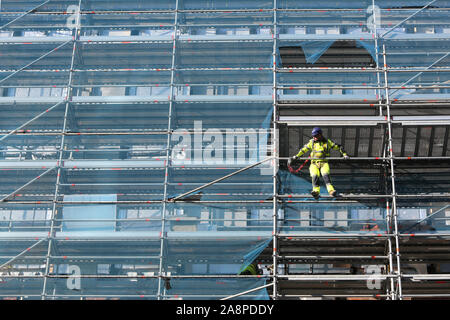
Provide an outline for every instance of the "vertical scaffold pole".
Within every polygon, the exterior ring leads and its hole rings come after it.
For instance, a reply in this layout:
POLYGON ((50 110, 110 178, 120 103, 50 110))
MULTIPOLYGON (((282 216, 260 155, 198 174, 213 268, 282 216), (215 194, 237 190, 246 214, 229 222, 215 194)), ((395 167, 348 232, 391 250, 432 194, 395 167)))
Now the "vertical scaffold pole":
MULTIPOLYGON (((388 272, 391 276, 394 272, 393 262, 393 258, 392 243, 391 236, 388 236, 387 238, 388 252, 387 257, 388 255, 389 263, 389 270, 388 272)), ((389 234, 391 234, 392 226, 392 217, 389 204, 389 201, 386 201, 386 221, 387 227, 386 229, 389 234)), ((395 289, 394 278, 390 276, 390 299, 394 300, 395 298, 395 289)))
MULTIPOLYGON (((376 71, 377 79, 377 84, 376 95, 378 100, 379 108, 379 115, 382 116, 383 114, 383 101, 380 90, 381 84, 380 69, 385 70, 380 68, 379 53, 379 41, 377 27, 377 21, 381 20, 380 13, 379 8, 375 4, 375 0, 372 0, 373 27, 373 33, 375 49, 376 63, 377 73, 376 71)), ((392 244, 391 237, 387 237, 387 243, 389 274, 393 274, 392 244)), ((389 201, 386 201, 386 229, 388 233, 390 233, 392 222, 389 207, 389 201)), ((394 299, 395 286, 393 277, 389 277, 390 285, 390 299, 394 299)), ((385 158, 385 150, 383 147, 383 158, 385 158)), ((386 182, 387 177, 384 176, 384 181, 386 182)), ((383 130, 381 134, 384 134, 383 130)), ((385 174, 385 172, 382 173, 385 174)))
POLYGON ((168 194, 167 190, 168 186, 168 182, 170 158, 170 149, 172 120, 173 107, 175 91, 174 80, 176 57, 177 31, 178 16, 179 0, 176 0, 175 14, 174 16, 173 43, 171 67, 170 94, 169 100, 168 123, 166 151, 166 158, 164 164, 165 168, 163 201, 162 206, 161 221, 160 244, 160 255, 158 285, 158 293, 157 300, 162 300, 161 291, 163 281, 164 265, 164 255, 166 243, 165 239, 166 217, 168 194))
POLYGON ((278 143, 278 135, 277 120, 278 116, 277 103, 277 87, 276 70, 277 66, 276 62, 278 29, 277 28, 277 0, 274 0, 273 7, 273 53, 272 51, 273 85, 272 95, 273 101, 273 121, 272 144, 272 148, 273 158, 272 162, 273 170, 273 242, 273 291, 272 295, 274 300, 277 300, 278 296, 277 280, 278 266, 278 230, 277 207, 277 169, 279 164, 278 143))
POLYGON ((372 4, 373 24, 373 31, 372 29, 373 34, 375 50, 376 64, 377 72, 376 70, 377 82, 376 96, 378 100, 379 106, 379 115, 382 116, 382 101, 380 91, 381 86, 379 60, 379 51, 378 44, 379 42, 377 30, 377 22, 379 17, 377 16, 379 13, 378 8, 375 4, 375 0, 372 0, 372 4))
POLYGON ((385 84, 386 104, 386 117, 388 129, 388 148, 390 159, 391 179, 392 201, 392 214, 394 230, 394 235, 396 246, 397 277, 397 286, 394 298, 402 300, 401 272, 400 260, 399 243, 399 239, 397 217, 398 213, 397 209, 396 194, 395 182, 394 159, 392 137, 392 124, 390 112, 390 101, 387 68, 386 46, 383 43, 383 64, 385 84))
POLYGON ((77 47, 77 43, 80 37, 81 11, 81 6, 82 0, 79 0, 76 24, 73 30, 73 41, 71 61, 68 83, 66 90, 66 103, 63 123, 59 153, 59 158, 57 164, 57 173, 51 218, 50 230, 48 234, 49 241, 48 242, 48 249, 46 257, 46 261, 44 277, 43 288, 41 295, 41 299, 45 301, 49 274, 50 258, 53 244, 53 240, 55 236, 55 222, 57 214, 57 210, 56 205, 59 192, 60 179, 63 165, 62 164, 64 151, 65 137, 64 133, 66 133, 68 113, 73 94, 73 89, 72 85, 75 59, 77 47))

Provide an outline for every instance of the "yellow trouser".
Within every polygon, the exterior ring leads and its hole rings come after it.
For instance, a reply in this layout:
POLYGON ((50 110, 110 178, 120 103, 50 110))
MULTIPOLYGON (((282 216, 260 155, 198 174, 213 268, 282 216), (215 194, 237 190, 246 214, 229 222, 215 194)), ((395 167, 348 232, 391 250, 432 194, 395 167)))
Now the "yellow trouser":
POLYGON ((309 168, 309 169, 312 180, 313 191, 320 193, 319 177, 322 175, 323 178, 327 188, 328 192, 334 191, 335 190, 332 184, 331 183, 330 172, 330 168, 328 162, 324 161, 316 161, 312 163, 311 164, 309 168))

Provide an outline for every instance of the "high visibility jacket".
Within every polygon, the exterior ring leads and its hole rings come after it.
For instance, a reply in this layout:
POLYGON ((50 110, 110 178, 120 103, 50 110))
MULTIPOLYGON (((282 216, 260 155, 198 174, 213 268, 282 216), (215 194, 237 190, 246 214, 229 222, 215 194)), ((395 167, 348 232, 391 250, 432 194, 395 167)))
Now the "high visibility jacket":
POLYGON ((312 163, 317 162, 323 162, 327 161, 326 158, 330 156, 330 150, 338 150, 343 157, 347 153, 343 150, 342 146, 335 143, 329 139, 324 138, 319 141, 315 141, 312 139, 305 145, 300 150, 296 156, 300 157, 308 151, 312 152, 310 153, 311 158, 317 158, 320 160, 312 160, 312 163))
POLYGON ((238 274, 242 275, 257 275, 259 274, 259 270, 257 264, 253 263, 249 265, 243 270, 238 274))

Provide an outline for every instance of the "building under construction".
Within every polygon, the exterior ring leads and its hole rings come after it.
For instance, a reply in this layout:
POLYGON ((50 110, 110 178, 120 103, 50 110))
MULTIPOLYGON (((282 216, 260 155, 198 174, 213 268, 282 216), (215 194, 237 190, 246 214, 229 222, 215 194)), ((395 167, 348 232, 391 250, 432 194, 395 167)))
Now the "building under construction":
POLYGON ((450 297, 450 0, 364 0, 360 1, 260 0, 1 0, 0 7, 0 299, 88 300, 93 299, 280 299, 375 299, 380 300, 441 299, 450 297), (338 152, 330 155, 331 176, 339 197, 329 197, 322 180, 321 198, 312 198, 307 154, 292 169, 287 168, 287 160, 311 139, 311 128, 321 126, 324 136, 343 146, 351 159, 343 159, 338 152), (242 275, 241 271, 251 264, 258 264, 259 274, 242 275))

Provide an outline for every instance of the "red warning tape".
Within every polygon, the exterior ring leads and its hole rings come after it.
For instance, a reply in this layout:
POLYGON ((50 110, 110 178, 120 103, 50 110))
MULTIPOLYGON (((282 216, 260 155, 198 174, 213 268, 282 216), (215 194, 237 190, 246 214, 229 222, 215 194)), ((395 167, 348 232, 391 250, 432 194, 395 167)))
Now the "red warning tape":
POLYGON ((309 159, 310 158, 306 159, 304 163, 297 169, 295 171, 289 164, 288 167, 289 171, 292 173, 298 173, 306 164, 309 160, 309 159))

